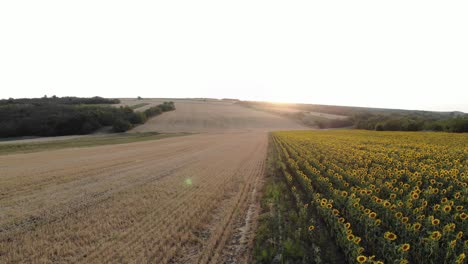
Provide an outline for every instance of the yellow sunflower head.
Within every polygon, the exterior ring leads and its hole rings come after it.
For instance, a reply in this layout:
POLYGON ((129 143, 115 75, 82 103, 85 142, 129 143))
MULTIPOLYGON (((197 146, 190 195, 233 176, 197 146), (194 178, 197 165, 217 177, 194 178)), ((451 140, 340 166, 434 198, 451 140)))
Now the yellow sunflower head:
POLYGON ((413 226, 414 230, 420 230, 422 226, 420 223, 415 223, 413 226))
POLYGON ((358 263, 365 263, 367 261, 367 257, 363 255, 361 255, 356 258, 356 259, 358 263))
POLYGON ((456 247, 457 240, 455 239, 456 240, 452 240, 449 245, 450 245, 450 248, 453 249, 456 247))
POLYGON ((445 213, 449 213, 452 209, 453 208, 449 205, 445 205, 443 208, 443 212, 445 213))
POLYGON ((355 244, 359 244, 361 242, 361 238, 356 236, 353 241, 355 244))
POLYGON ((385 238, 388 240, 392 241, 397 239, 397 235, 393 233, 388 231, 388 233, 387 231, 384 235, 384 239, 385 238))
POLYGON ((461 213, 460 216, 461 221, 462 220, 466 220, 468 218, 468 214, 464 213, 461 213))
POLYGON ((402 245, 401 244, 400 250, 406 252, 410 250, 410 244, 406 243, 402 245))
POLYGON ((432 232, 432 233, 430 237, 432 240, 436 241, 440 240, 441 236, 442 236, 440 232, 439 231, 436 231, 432 232))

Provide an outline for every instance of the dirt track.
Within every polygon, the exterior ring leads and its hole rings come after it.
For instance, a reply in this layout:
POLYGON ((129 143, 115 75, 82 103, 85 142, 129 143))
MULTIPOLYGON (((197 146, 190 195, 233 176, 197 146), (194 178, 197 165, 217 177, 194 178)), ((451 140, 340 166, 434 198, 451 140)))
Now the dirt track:
POLYGON ((267 129, 298 129, 302 127, 286 119, 232 105, 197 104, 192 102, 176 104, 177 111, 161 115, 138 129, 146 131, 156 129, 173 132, 181 129, 187 132, 211 132, 181 137, 127 144, 0 156, 0 263, 37 262, 126 263, 243 263, 247 261, 252 242, 257 210, 258 198, 266 153, 268 137, 267 129))

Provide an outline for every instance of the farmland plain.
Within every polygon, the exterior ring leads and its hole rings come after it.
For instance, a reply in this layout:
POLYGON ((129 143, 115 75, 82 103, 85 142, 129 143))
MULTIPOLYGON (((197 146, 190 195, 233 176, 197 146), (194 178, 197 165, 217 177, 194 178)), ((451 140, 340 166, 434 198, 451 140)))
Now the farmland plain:
MULTIPOLYGON (((248 261, 258 212, 258 195, 261 188, 268 140, 268 131, 277 130, 305 129, 305 127, 291 120, 271 114, 241 107, 230 102, 216 101, 175 100, 177 110, 159 116, 136 128, 132 132, 195 132, 199 134, 124 144, 60 149, 0 156, 0 263, 39 263, 62 262, 89 263, 141 262, 145 263, 240 263, 248 261)), ((148 104, 136 109, 142 110, 161 100, 140 100, 134 104, 148 104)))

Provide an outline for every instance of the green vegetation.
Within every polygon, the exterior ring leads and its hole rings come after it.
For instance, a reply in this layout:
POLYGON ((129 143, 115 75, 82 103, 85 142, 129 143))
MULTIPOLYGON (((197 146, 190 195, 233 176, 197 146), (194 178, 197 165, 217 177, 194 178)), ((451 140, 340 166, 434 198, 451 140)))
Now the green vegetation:
POLYGON ((330 118, 320 116, 309 114, 306 112, 296 112, 298 113, 290 114, 294 118, 299 120, 303 123, 308 126, 313 126, 317 127, 321 129, 333 128, 337 128, 348 127, 353 126, 353 123, 351 119, 347 118, 344 119, 330 118))
POLYGON ((0 106, 7 105, 16 105, 20 104, 29 105, 34 105, 55 104, 65 105, 96 104, 116 104, 120 103, 120 99, 108 99, 100 97, 85 98, 73 97, 58 97, 54 96, 50 97, 45 96, 41 98, 26 98, 14 99, 12 98, 0 100, 0 106))
POLYGON ((415 111, 410 113, 394 113, 388 114, 382 113, 378 114, 372 113, 357 113, 352 117, 355 128, 362 129, 382 131, 420 131, 425 130, 436 131, 455 132, 459 133, 464 132, 468 132, 468 114, 454 113, 449 114, 432 112, 417 112, 415 111))
POLYGON ((146 133, 123 133, 100 135, 83 136, 83 137, 59 140, 55 140, 42 142, 32 142, 16 143, 0 142, 0 155, 11 154, 16 153, 35 152, 47 150, 61 149, 65 148, 86 147, 98 146, 103 145, 120 144, 144 141, 154 140, 177 136, 190 135, 186 133, 165 134, 161 134, 154 132, 150 132, 146 133))
POLYGON ((291 192, 282 170, 285 165, 279 162, 279 157, 274 142, 270 141, 267 159, 266 180, 261 204, 262 208, 262 212, 259 218, 259 222, 255 238, 253 253, 253 259, 255 263, 344 263, 344 256, 334 243, 323 222, 312 209, 302 202, 303 197, 299 197, 291 192))
POLYGON ((133 111, 130 107, 121 107, 119 108, 102 105, 112 103, 117 101, 97 97, 91 98, 83 98, 67 97, 65 98, 18 99, 4 100, 0 103, 0 137, 43 136, 57 136, 66 135, 89 134, 103 127, 109 126, 112 127, 114 132, 123 132, 128 130, 136 125, 145 123, 147 119, 163 112, 174 110, 175 106, 173 102, 167 102, 151 108, 142 113, 133 111), (100 105, 93 104, 98 102, 100 105))

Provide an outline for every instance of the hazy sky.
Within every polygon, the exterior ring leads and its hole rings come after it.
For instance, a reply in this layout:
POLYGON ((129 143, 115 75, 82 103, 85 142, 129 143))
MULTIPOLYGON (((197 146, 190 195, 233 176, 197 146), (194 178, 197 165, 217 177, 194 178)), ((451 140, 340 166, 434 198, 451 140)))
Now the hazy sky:
POLYGON ((0 98, 17 97, 39 97, 45 94, 61 96, 150 97, 206 97, 349 105, 415 109, 468 111, 468 1, 377 1, 219 1, 82 1, 0 1, 0 98))

